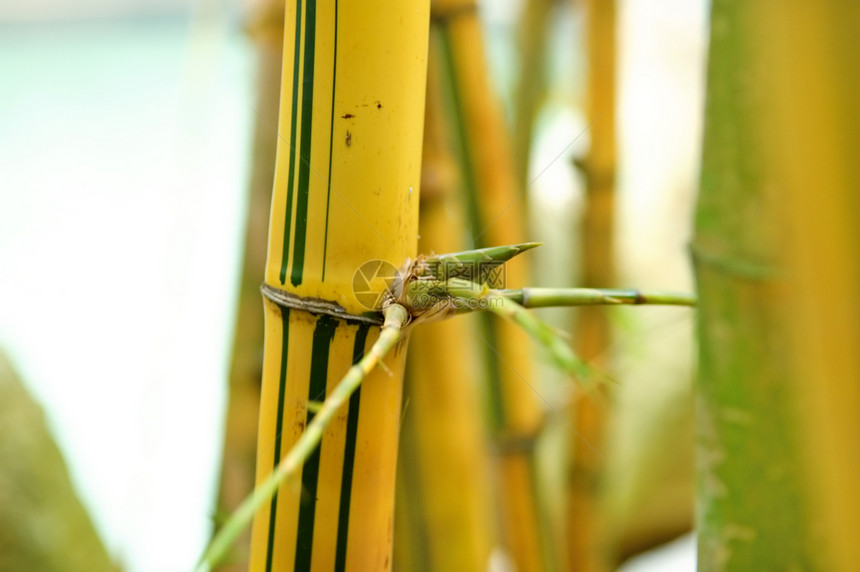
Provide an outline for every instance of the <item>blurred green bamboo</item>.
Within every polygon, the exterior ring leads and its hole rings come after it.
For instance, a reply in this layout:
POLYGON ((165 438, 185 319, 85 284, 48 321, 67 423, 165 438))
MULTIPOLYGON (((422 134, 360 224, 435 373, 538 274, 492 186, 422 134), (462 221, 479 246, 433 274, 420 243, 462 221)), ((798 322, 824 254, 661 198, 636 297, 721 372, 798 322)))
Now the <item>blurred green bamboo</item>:
POLYGON ((860 398, 855 380, 860 373, 858 305, 853 291, 858 281, 858 203, 860 124, 856 103, 860 91, 856 55, 860 50, 860 11, 854 2, 813 3, 789 2, 773 7, 733 0, 713 2, 704 154, 694 249, 700 295, 700 381, 697 389, 698 437, 699 566, 701 570, 794 569, 855 570, 858 503, 860 428, 857 414, 860 398))
POLYGON ((119 569, 110 559, 73 487, 63 458, 51 435, 40 408, 31 398, 4 356, 0 352, 0 570, 11 572, 37 571, 42 572, 111 572, 119 569))

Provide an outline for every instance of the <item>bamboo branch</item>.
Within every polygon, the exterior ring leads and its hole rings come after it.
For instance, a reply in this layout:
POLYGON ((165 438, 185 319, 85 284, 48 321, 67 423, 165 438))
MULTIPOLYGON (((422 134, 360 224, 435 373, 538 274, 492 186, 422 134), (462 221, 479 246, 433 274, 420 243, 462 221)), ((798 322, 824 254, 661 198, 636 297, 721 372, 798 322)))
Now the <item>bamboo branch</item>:
POLYGON ((534 308, 570 306, 607 305, 660 305, 695 306, 697 302, 694 295, 683 293, 660 291, 644 291, 636 289, 561 288, 523 288, 515 289, 499 290, 499 294, 506 298, 514 301, 526 308, 534 308))
POLYGON ((215 536, 201 559, 198 570, 209 570, 222 559, 238 536, 251 522, 257 510, 274 496, 281 484, 303 464, 319 445, 324 431, 340 408, 346 404, 365 378, 381 361, 402 337, 402 330, 409 319, 409 312, 400 304, 391 304, 383 310, 385 319, 380 336, 376 342, 360 361, 351 368, 319 408, 318 412, 293 447, 270 474, 239 507, 215 536))

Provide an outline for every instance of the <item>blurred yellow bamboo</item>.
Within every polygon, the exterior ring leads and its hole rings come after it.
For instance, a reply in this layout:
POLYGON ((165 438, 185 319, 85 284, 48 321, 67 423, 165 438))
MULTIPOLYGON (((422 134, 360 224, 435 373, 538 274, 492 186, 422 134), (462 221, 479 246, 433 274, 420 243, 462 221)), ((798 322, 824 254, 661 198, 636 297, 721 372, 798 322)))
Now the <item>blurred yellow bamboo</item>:
MULTIPOLYGON (((446 57, 463 169, 464 185, 470 189, 470 219, 473 247, 523 242, 522 189, 518 188, 508 136, 502 115, 490 85, 483 44, 483 38, 475 0, 433 0, 433 11, 446 57)), ((535 439, 541 427, 543 414, 535 391, 540 390, 534 373, 528 336, 512 324, 487 316, 491 324, 489 329, 474 329, 490 372, 490 423, 497 447, 497 462, 504 542, 519 570, 545 570, 552 535, 546 528, 548 522, 541 514, 533 451, 535 439)), ((506 278, 509 285, 525 285, 527 268, 522 260, 516 259, 507 265, 506 278)))
POLYGON ((820 569, 846 571, 857 569, 857 532, 860 528, 860 393, 860 302, 855 291, 860 280, 860 169, 860 109, 860 69, 856 63, 860 47, 860 4, 844 0, 825 3, 785 2, 776 10, 755 6, 745 39, 761 53, 756 70, 763 81, 766 93, 777 94, 764 110, 759 130, 761 141, 767 141, 766 167, 780 193, 786 246, 783 250, 788 278, 785 310, 792 335, 792 348, 787 357, 795 367, 799 386, 797 409, 801 415, 798 427, 804 456, 815 549, 820 569))
MULTIPOLYGON (((514 157, 519 186, 524 189, 528 183, 529 163, 534 124, 541 102, 546 90, 546 49, 551 30, 548 24, 555 4, 555 0, 526 0, 519 26, 518 43, 520 57, 520 71, 515 100, 516 102, 513 130, 514 157)), ((528 211, 529 202, 528 197, 524 195, 524 207, 523 211, 528 211)))
MULTIPOLYGON (((615 254, 614 249, 616 149, 616 0, 589 0, 586 4, 588 73, 587 80, 587 115, 590 126, 590 144, 588 154, 582 165, 586 183, 585 209, 582 217, 579 243, 581 254, 581 284, 586 287, 612 287, 615 282, 615 254)), ((608 424, 607 404, 605 400, 596 401, 593 395, 580 394, 574 402, 572 416, 580 439, 572 439, 571 462, 569 477, 568 554, 570 570, 596 572, 607 569, 611 558, 602 519, 600 499, 604 462, 593 449, 602 451, 608 424)), ((598 307, 578 309, 575 330, 576 347, 581 358, 599 367, 607 367, 605 350, 611 345, 611 329, 606 310, 598 307)))
MULTIPOLYGON (((353 276, 363 263, 379 259, 397 267, 416 253, 429 3, 405 4, 392 0, 357 3, 288 3, 286 14, 278 148, 265 283, 294 297, 290 308, 265 300, 265 345, 256 479, 260 482, 295 441, 313 415, 307 402, 321 400, 379 333, 358 316, 369 309, 353 293, 353 276), (356 318, 344 319, 308 311, 311 298, 339 306, 356 318)), ((406 346, 400 345, 386 361, 390 374, 376 370, 325 432, 319 450, 309 458, 296 480, 283 486, 270 505, 256 514, 252 533, 251 570, 389 570, 391 566, 395 467, 400 419, 402 366, 406 346)), ((378 291, 386 286, 378 275, 368 286, 378 291)))
MULTIPOLYGON (((408 405, 405 411, 400 453, 402 477, 397 480, 407 491, 397 508, 395 563, 399 570, 480 571, 487 569, 492 548, 497 542, 490 491, 489 455, 483 429, 476 341, 470 326, 471 316, 424 325, 413 333, 408 363, 405 395, 408 405)), ((425 121, 419 251, 424 252, 456 252, 464 249, 462 204, 457 195, 459 181, 456 162, 452 155, 440 78, 439 45, 431 36, 425 121)))

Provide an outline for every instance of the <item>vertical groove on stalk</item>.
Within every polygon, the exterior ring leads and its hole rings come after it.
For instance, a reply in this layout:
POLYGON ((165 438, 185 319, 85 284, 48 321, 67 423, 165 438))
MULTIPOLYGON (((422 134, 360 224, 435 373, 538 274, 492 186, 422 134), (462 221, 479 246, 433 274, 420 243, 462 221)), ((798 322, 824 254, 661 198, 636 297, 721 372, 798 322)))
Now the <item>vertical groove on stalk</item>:
MULTIPOLYGON (((286 207, 284 217, 284 225, 282 259, 280 269, 280 283, 284 284, 286 280, 286 275, 289 258, 289 245, 291 234, 292 208, 294 192, 296 136, 298 97, 293 97, 291 104, 289 159, 286 207)), ((294 50, 292 84, 292 94, 297 93, 298 87, 301 38, 302 0, 296 0, 294 38, 294 50)))
POLYGON ((302 283, 308 218, 308 197, 310 190, 311 140, 312 130, 316 23, 316 0, 308 0, 305 21, 305 32, 303 74, 300 148, 299 165, 298 193, 296 211, 296 223, 291 280, 294 287, 302 283))
POLYGON ((331 183, 333 159, 334 132, 335 122, 335 103, 337 71, 337 44, 338 40, 337 36, 338 22, 338 0, 334 0, 333 58, 332 69, 332 87, 329 144, 329 159, 327 177, 325 226, 325 233, 323 239, 323 251, 321 281, 325 281, 326 262, 328 242, 328 232, 330 208, 331 196, 331 183))

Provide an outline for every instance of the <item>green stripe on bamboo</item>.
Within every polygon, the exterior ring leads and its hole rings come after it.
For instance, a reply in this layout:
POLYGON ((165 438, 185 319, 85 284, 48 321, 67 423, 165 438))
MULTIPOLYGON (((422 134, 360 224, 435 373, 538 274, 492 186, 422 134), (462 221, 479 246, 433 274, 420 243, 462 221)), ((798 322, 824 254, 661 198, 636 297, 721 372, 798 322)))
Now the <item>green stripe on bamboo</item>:
MULTIPOLYGON (((298 97, 293 96, 292 100, 291 111, 289 159, 287 193, 283 241, 282 261, 280 271, 280 283, 284 284, 286 280, 286 275, 289 259, 289 244, 291 233, 292 209, 294 192, 295 172, 296 126, 298 103, 298 97)), ((296 1, 296 13, 293 70, 292 93, 296 95, 298 88, 299 68, 301 49, 301 26, 302 4, 301 0, 296 1)))

